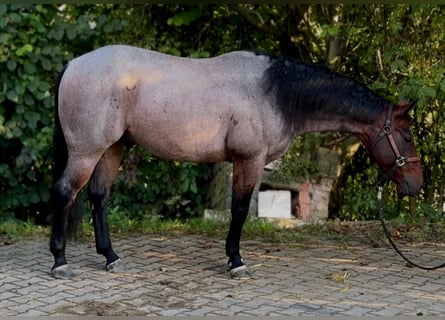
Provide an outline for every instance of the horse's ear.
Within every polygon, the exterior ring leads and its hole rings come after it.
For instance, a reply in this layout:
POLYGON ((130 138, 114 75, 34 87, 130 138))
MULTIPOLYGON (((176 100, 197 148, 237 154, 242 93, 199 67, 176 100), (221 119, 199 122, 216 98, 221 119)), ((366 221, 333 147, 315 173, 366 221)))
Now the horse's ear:
POLYGON ((407 100, 403 99, 405 100, 401 100, 395 107, 395 110, 398 114, 403 115, 401 114, 406 114, 416 105, 417 101, 418 100, 411 101, 407 100))

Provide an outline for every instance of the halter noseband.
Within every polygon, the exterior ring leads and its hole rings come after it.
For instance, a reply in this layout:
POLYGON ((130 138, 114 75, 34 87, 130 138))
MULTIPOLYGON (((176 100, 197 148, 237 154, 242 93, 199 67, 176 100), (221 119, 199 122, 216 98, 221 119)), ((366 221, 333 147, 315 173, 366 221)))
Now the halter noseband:
POLYGON ((393 105, 391 104, 388 108, 388 110, 386 119, 385 124, 382 130, 375 140, 371 148, 371 154, 373 154, 373 151, 376 146, 378 142, 386 136, 391 147, 395 155, 395 160, 392 166, 388 172, 386 172, 387 178, 391 178, 396 170, 401 167, 402 167, 408 163, 412 162, 416 162, 420 161, 420 157, 410 157, 408 158, 402 155, 401 154, 392 134, 392 129, 391 127, 392 123, 391 118, 392 120, 393 105))

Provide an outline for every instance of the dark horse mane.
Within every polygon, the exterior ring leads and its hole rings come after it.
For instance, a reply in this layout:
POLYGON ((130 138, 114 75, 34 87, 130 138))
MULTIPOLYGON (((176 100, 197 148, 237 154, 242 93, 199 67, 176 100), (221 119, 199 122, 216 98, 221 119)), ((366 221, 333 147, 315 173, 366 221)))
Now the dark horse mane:
POLYGON ((309 64, 288 58, 270 56, 271 66, 264 71, 263 78, 263 87, 266 94, 272 94, 275 98, 276 107, 281 111, 287 128, 295 129, 302 120, 308 116, 328 120, 335 116, 346 121, 357 121, 363 123, 370 123, 375 121, 385 105, 390 103, 372 91, 364 84, 334 72, 323 66, 309 64))

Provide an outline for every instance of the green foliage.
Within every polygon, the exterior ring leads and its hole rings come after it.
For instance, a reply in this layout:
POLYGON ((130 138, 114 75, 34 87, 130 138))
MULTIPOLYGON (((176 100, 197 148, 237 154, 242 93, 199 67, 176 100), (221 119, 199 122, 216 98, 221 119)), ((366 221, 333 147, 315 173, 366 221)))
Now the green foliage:
POLYGON ((131 218, 141 220, 146 215, 175 218, 191 216, 201 213, 206 201, 206 186, 210 177, 210 167, 205 164, 201 164, 163 160, 152 156, 137 146, 130 150, 123 163, 121 173, 118 177, 113 190, 113 195, 110 206, 112 212, 121 212, 131 218))
POLYGON ((323 140, 323 135, 320 133, 311 133, 303 136, 296 137, 289 148, 286 154, 282 158, 277 169, 274 174, 276 179, 287 182, 301 182, 308 179, 312 180, 316 180, 321 177, 329 175, 329 167, 328 167, 318 160, 318 148, 321 144, 323 140))
MULTIPOLYGON (((376 189, 378 181, 377 180, 378 172, 376 166, 372 165, 370 160, 363 147, 357 149, 357 153, 344 164, 344 175, 342 176, 344 180, 340 182, 341 188, 341 197, 338 215, 342 220, 371 220, 376 219, 377 205, 376 198, 377 194, 376 189)), ((388 218, 393 217, 393 212, 392 208, 394 204, 385 197, 385 211, 391 214, 388 218)), ((385 195, 386 197, 388 189, 385 188, 385 195)))
MULTIPOLYGON (((430 5, 406 5, 392 6, 375 5, 367 7, 366 12, 373 17, 370 24, 357 15, 358 11, 362 12, 361 8, 351 7, 346 10, 345 21, 352 21, 343 28, 354 32, 347 34, 351 48, 362 48, 355 53, 346 54, 343 68, 354 65, 354 60, 361 67, 359 78, 370 84, 371 88, 395 103, 405 98, 417 101, 417 105, 412 114, 411 124, 418 151, 422 159, 425 178, 425 187, 416 205, 408 205, 408 199, 398 199, 393 192, 387 200, 387 211, 394 217, 415 213, 428 212, 431 217, 441 213, 445 197, 443 183, 445 177, 444 158, 445 144, 445 129, 439 124, 444 122, 445 93, 443 86, 445 71, 445 61, 443 53, 445 49, 445 40, 443 7, 430 5)), ((345 211, 358 213, 355 217, 341 215, 339 217, 357 219, 372 218, 368 212, 376 212, 374 195, 370 199, 365 190, 358 192, 369 182, 369 175, 351 180, 342 186, 345 197, 345 211), (359 199, 348 199, 352 190, 359 199)), ((368 166, 349 168, 357 177, 360 171, 367 172, 373 176, 368 166)))
POLYGON ((69 19, 63 15, 62 9, 52 5, 47 6, 37 5, 12 5, 0 4, 0 80, 0 212, 14 212, 17 217, 24 219, 32 215, 41 222, 46 222, 48 215, 49 186, 51 179, 51 149, 54 106, 53 97, 54 81, 58 72, 82 47, 87 50, 93 49, 96 37, 104 32, 104 23, 92 29, 89 19, 69 19))
POLYGON ((48 236, 49 233, 47 229, 41 226, 37 225, 34 221, 30 219, 25 221, 20 220, 8 215, 0 216, 0 243, 6 245, 11 244, 17 241, 21 241, 24 239, 28 239, 32 237, 39 236, 48 236))
MULTIPOLYGON (((445 104, 445 62, 443 52, 445 52, 445 38, 443 12, 443 6, 433 5, 347 5, 315 6, 297 6, 301 11, 306 12, 301 20, 305 25, 311 25, 309 30, 301 29, 304 34, 301 44, 310 39, 310 53, 305 56, 300 48, 300 58, 326 64, 338 71, 365 83, 380 94, 395 103, 405 98, 417 101, 417 107, 412 112, 412 128, 418 151, 422 159, 425 177, 425 187, 416 205, 409 205, 406 199, 397 199, 394 190, 387 199, 387 210, 391 217, 401 216, 406 212, 429 212, 433 216, 441 213, 445 202, 444 130, 445 104)), ((331 216, 355 220, 376 218, 375 193, 375 179, 379 171, 369 160, 363 149, 352 153, 349 148, 358 141, 349 138, 339 139, 337 134, 328 134, 318 141, 311 135, 307 135, 297 140, 283 160, 284 173, 291 176, 306 177, 317 173, 317 164, 312 161, 314 150, 320 146, 332 148, 341 154, 341 165, 342 171, 331 199, 331 216)), ((300 41, 296 38, 295 46, 299 48, 300 41)), ((282 22, 275 21, 277 26, 282 22)))
MULTIPOLYGON (((418 100, 418 107, 412 112, 414 136, 425 168, 425 189, 416 205, 395 199, 391 190, 387 206, 393 217, 413 207, 426 216, 442 210, 445 192, 445 127, 441 125, 445 119, 445 66, 444 62, 445 42, 443 5, 308 5, 298 4, 276 5, 272 4, 194 5, 101 4, 97 5, 0 5, 0 211, 3 216, 13 215, 24 220, 33 216, 38 222, 46 222, 50 210, 48 204, 50 182, 54 84, 58 71, 72 58, 106 44, 123 43, 188 57, 209 57, 233 50, 255 49, 328 65, 338 71, 368 84, 379 93, 395 103, 405 97, 418 100)), ((192 215, 203 205, 209 170, 208 166, 162 161, 136 149, 129 152, 113 192, 112 213, 123 211, 133 220, 147 213, 166 216, 192 215)), ((362 151, 350 153, 348 148, 357 141, 349 138, 339 138, 338 134, 309 134, 297 139, 284 159, 286 175, 302 177, 324 175, 323 171, 314 160, 314 151, 320 146, 336 149, 341 155, 343 172, 335 191, 339 205, 334 215, 347 219, 372 219, 375 203, 372 183, 377 171, 362 151)))
POLYGON ((1 173, 0 190, 0 212, 30 207, 40 202, 47 202, 49 198, 48 187, 48 169, 50 165, 47 160, 51 138, 51 131, 50 127, 53 104, 50 90, 55 69, 62 66, 62 59, 50 62, 54 58, 50 56, 61 50, 56 39, 48 34, 44 19, 52 19, 55 14, 55 10, 49 10, 40 6, 2 5, 0 21, 0 37, 2 44, 0 48, 0 67, 2 71, 0 79, 3 89, 0 93, 0 169, 1 173))
POLYGON ((191 23, 195 21, 202 16, 202 10, 201 6, 197 6, 199 7, 193 7, 189 9, 186 11, 178 13, 173 16, 167 20, 167 24, 169 25, 173 25, 177 27, 186 25, 190 25, 191 23))

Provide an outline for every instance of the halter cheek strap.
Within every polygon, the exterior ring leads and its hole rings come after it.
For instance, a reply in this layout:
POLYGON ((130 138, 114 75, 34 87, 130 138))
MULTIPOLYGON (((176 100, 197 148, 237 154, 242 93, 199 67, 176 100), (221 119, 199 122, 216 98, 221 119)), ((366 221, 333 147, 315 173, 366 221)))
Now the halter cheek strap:
POLYGON ((408 158, 402 155, 401 154, 399 149, 392 134, 392 121, 393 105, 391 104, 388 108, 387 116, 386 119, 385 124, 382 130, 375 140, 372 146, 371 150, 371 154, 379 141, 383 138, 387 137, 389 143, 395 155, 395 160, 391 168, 385 173, 390 179, 394 173, 398 168, 402 167, 408 163, 412 162, 416 162, 420 161, 420 157, 410 157, 408 158))

